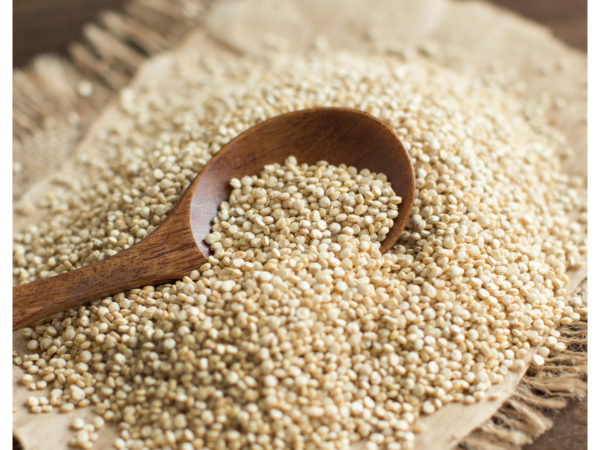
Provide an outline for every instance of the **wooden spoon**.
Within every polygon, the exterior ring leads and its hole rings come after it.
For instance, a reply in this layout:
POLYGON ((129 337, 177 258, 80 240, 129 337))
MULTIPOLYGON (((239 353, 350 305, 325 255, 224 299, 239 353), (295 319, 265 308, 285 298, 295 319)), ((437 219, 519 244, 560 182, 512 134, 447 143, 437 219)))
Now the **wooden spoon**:
POLYGON ((143 240, 114 256, 84 267, 53 277, 13 287, 13 330, 19 329, 49 315, 103 297, 137 287, 164 283, 182 278, 207 261, 209 246, 202 240, 209 232, 220 203, 230 196, 229 182, 231 178, 257 173, 266 165, 277 162, 281 163, 289 156, 296 156, 299 162, 313 164, 323 159, 334 165, 345 164, 386 174, 396 193, 402 197, 398 217, 381 247, 382 252, 389 250, 399 237, 408 219, 414 196, 414 172, 408 155, 395 134, 388 126, 367 113, 347 108, 326 108, 322 107, 288 113, 267 120, 251 128, 228 143, 209 161, 183 194, 164 222, 143 240))

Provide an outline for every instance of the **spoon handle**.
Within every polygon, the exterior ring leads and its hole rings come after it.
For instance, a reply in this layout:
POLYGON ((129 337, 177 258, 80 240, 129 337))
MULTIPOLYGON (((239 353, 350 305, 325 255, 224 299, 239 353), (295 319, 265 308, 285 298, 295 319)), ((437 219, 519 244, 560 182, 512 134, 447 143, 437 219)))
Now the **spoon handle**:
POLYGON ((13 287, 13 331, 28 325, 40 319, 75 306, 82 305, 90 301, 130 289, 148 285, 154 285, 183 278, 206 261, 206 257, 202 254, 192 240, 173 238, 178 233, 172 233, 170 227, 159 227, 154 233, 128 249, 101 261, 49 278, 13 287))

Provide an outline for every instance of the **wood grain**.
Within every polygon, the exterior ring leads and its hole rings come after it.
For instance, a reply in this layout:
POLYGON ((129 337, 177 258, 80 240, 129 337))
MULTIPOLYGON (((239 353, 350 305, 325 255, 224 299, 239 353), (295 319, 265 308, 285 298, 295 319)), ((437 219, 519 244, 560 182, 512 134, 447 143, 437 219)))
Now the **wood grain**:
POLYGON ((395 133, 385 124, 367 113, 348 108, 314 108, 280 115, 262 122, 243 133, 224 146, 206 165, 186 190, 165 221, 146 238, 123 252, 94 264, 53 277, 13 288, 13 331, 50 315, 90 301, 133 288, 164 283, 182 278, 205 263, 210 248, 204 241, 221 202, 229 197, 231 179, 259 172, 265 165, 283 161, 290 156, 296 156, 299 162, 311 164, 324 160, 336 165, 345 164, 386 174, 395 191, 403 199, 393 226, 381 247, 382 252, 388 251, 398 239, 408 219, 413 202, 415 185, 413 168, 408 155, 395 133))
POLYGON ((13 67, 19 67, 25 65, 37 54, 45 52, 56 52, 65 53, 68 42, 82 39, 82 27, 85 23, 94 21, 101 10, 123 7, 127 0, 18 0, 13 2, 13 67))
POLYGON ((488 0, 489 2, 505 8, 549 27, 555 36, 570 45, 580 50, 587 51, 587 0, 488 0))
MULTIPOLYGON (((87 22, 93 21, 102 10, 111 9, 122 10, 127 0, 20 0, 13 3, 13 67, 23 67, 36 55, 43 52, 57 52, 65 54, 68 43, 82 38, 81 28, 87 22)), ((578 49, 587 51, 587 0, 486 0, 492 3, 550 27, 558 38, 578 49)))
POLYGON ((289 156, 295 156, 300 163, 314 164, 323 159, 334 165, 346 164, 386 174, 395 192, 404 199, 399 206, 399 214, 381 248, 382 253, 388 251, 398 239, 408 219, 414 196, 414 172, 408 155, 395 133, 385 124, 367 113, 349 108, 313 108, 285 114, 269 119, 255 126, 228 143, 205 167, 194 183, 196 192, 191 209, 194 236, 201 251, 208 252, 208 248, 202 239, 209 232, 210 222, 215 215, 220 202, 227 198, 229 179, 259 172, 266 164, 281 163, 289 156))
POLYGON ((17 330, 50 315, 93 300, 130 289, 148 285, 154 285, 183 278, 192 270, 206 262, 206 256, 200 252, 194 241, 189 224, 189 194, 182 197, 179 207, 174 208, 167 220, 146 238, 130 248, 102 261, 53 277, 13 287, 13 330, 17 330))
POLYGON ((533 443, 524 447, 523 450, 582 450, 587 449, 587 399, 570 401, 567 407, 555 415, 553 427, 547 432, 538 437, 533 443))

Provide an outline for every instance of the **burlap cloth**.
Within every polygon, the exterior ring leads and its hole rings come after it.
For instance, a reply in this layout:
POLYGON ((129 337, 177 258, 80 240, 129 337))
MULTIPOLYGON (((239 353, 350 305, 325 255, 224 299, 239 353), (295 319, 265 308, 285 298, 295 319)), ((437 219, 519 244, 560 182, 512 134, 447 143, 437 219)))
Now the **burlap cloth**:
MULTIPOLYGON (((34 207, 63 176, 74 176, 74 156, 101 151, 93 137, 121 120, 117 107, 110 101, 125 84, 158 86, 169 83, 176 67, 191 59, 221 52, 237 58, 259 57, 275 47, 291 52, 306 52, 321 36, 332 49, 346 48, 361 52, 380 50, 393 52, 407 45, 423 45, 423 52, 435 51, 435 43, 468 55, 469 64, 485 68, 493 64, 515 72, 526 85, 528 95, 557 103, 549 118, 566 136, 564 171, 587 176, 586 56, 554 39, 547 29, 481 2, 455 2, 448 0, 381 0, 375 3, 357 0, 230 0, 133 0, 122 13, 108 13, 84 29, 85 42, 72 45, 69 59, 41 56, 27 70, 14 72, 14 230, 38 221, 44 213, 34 207)), ((586 394, 587 352, 587 321, 560 329, 568 351, 549 355, 543 368, 530 368, 526 373, 510 374, 502 383, 492 388, 485 399, 473 405, 449 404, 434 414, 420 418, 416 449, 475 448, 519 448, 551 427, 550 412, 564 407, 569 399, 586 394)), ((14 368, 14 434, 26 449, 66 448, 71 435, 68 425, 74 416, 91 417, 91 411, 79 410, 69 414, 29 414, 23 404, 31 392, 16 383, 23 372, 14 368)), ((571 275, 571 294, 586 297, 586 266, 571 275)), ((106 426, 94 448, 107 448, 116 435, 115 428, 106 426)), ((16 332, 14 336, 14 350, 23 349, 23 340, 16 332)))

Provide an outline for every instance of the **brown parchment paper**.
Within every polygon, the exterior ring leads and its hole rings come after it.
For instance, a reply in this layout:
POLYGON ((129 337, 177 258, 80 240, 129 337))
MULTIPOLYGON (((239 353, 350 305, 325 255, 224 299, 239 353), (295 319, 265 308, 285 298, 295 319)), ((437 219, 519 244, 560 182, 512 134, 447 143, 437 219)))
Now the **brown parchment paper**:
MULTIPOLYGON (((586 137, 586 56, 553 38, 547 29, 484 3, 443 0, 381 0, 377 2, 357 0, 222 0, 211 6, 203 25, 189 35, 176 50, 152 58, 141 66, 130 87, 154 86, 177 89, 177 67, 193 66, 194 61, 216 53, 227 54, 234 58, 250 57, 258 58, 272 50, 274 41, 281 50, 301 53, 307 51, 319 36, 333 49, 351 49, 358 52, 399 49, 408 45, 432 42, 460 49, 469 55, 468 63, 483 68, 493 64, 515 72, 527 84, 527 94, 535 97, 552 95, 562 97, 561 107, 553 109, 550 119, 566 136, 564 168, 567 172, 584 176, 587 172, 586 137)), ((493 387, 484 400, 472 405, 450 404, 433 414, 418 419, 424 431, 417 436, 416 449, 444 449, 453 447, 470 432, 490 417, 514 391, 522 374, 510 374, 502 383, 493 387)), ((73 417, 92 418, 89 408, 68 413, 30 414, 23 404, 30 395, 48 395, 48 392, 32 392, 17 383, 23 371, 15 366, 13 374, 14 433, 26 449, 66 448, 73 434, 67 427, 73 417)), ((51 190, 59 188, 53 181, 60 176, 77 177, 86 176, 85 170, 76 163, 77 156, 102 152, 96 136, 118 124, 126 129, 128 121, 113 102, 99 115, 69 159, 56 174, 41 180, 25 193, 14 207, 30 209, 51 190)), ((41 219, 44 213, 34 208, 30 214, 14 216, 14 229, 18 230, 41 219)), ((109 448, 117 435, 115 426, 106 426, 93 448, 109 448)), ((584 266, 570 276, 573 290, 587 274, 584 266)), ((14 349, 23 353, 25 339, 14 333, 14 349)))

